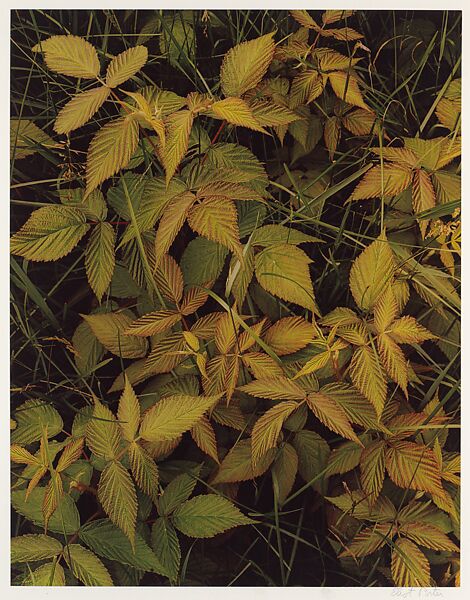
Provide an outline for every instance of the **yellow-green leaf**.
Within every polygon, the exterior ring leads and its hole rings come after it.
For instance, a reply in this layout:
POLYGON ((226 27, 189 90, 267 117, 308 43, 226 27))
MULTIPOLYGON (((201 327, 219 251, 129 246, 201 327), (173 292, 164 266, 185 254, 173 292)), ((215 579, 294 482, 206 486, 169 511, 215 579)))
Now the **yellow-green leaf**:
POLYGON ((377 499, 382 489, 385 473, 385 443, 382 441, 376 441, 369 444, 362 452, 360 462, 361 484, 362 488, 366 494, 370 505, 373 505, 377 499))
POLYGON ((257 120, 248 104, 240 98, 230 97, 219 101, 214 102, 211 106, 211 112, 214 116, 237 126, 241 126, 264 133, 266 132, 257 120))
POLYGON ((94 226, 88 242, 85 254, 85 263, 87 278, 90 285, 97 297, 100 303, 103 296, 109 287, 113 274, 115 266, 115 232, 111 224, 106 222, 99 222, 94 226))
POLYGON ((225 96, 240 96, 257 85, 265 74, 274 56, 275 45, 273 39, 274 32, 249 41, 244 42, 234 47, 226 53, 223 60, 220 73, 220 77, 222 90, 225 96))
POLYGON ((81 315, 91 328, 95 336, 105 348, 117 356, 125 358, 139 358, 146 355, 148 344, 146 339, 131 335, 125 333, 133 321, 133 315, 128 311, 119 312, 101 313, 86 315, 81 315))
POLYGON ((53 71, 66 75, 78 78, 95 78, 99 75, 100 65, 97 53, 94 47, 83 38, 73 35, 60 35, 53 36, 35 45, 32 49, 34 52, 39 51, 43 51, 46 65, 53 71))
POLYGON ((147 60, 148 54, 148 49, 144 46, 134 46, 114 57, 108 66, 106 76, 106 85, 113 89, 126 81, 134 75, 143 67, 147 60))
POLYGON ((135 488, 129 473, 119 461, 115 460, 108 463, 102 472, 98 486, 98 499, 106 513, 114 524, 118 526, 130 540, 132 546, 134 547, 135 543, 135 531, 137 512, 137 498, 135 488))
POLYGON ((106 460, 114 459, 118 454, 120 446, 121 434, 119 426, 114 415, 109 408, 105 406, 96 398, 92 416, 87 423, 86 428, 86 441, 88 446, 95 455, 106 460))
POLYGON ((271 448, 275 447, 284 422, 289 416, 299 405, 297 401, 283 401, 266 411, 255 423, 252 432, 252 460, 255 465, 271 448))
POLYGON ((155 242, 155 248, 156 262, 158 266, 163 256, 167 253, 186 219, 189 210, 197 198, 192 193, 188 191, 171 199, 166 207, 158 227, 155 242))
POLYGON ((158 403, 145 413, 141 424, 140 435, 143 439, 153 442, 172 440, 188 430, 203 416, 206 411, 214 405, 218 398, 213 396, 208 397, 200 396, 173 395, 160 400, 158 403))
POLYGON ((181 315, 176 311, 168 309, 163 309, 145 315, 132 322, 126 330, 126 334, 137 336, 142 336, 146 337, 162 333, 166 331, 181 320, 181 315))
POLYGON ((306 394, 302 387, 293 381, 284 377, 273 377, 270 378, 255 380, 239 388, 241 390, 253 396, 263 398, 277 400, 301 400, 305 398, 306 394))
POLYGON ((159 473, 157 465, 151 455, 137 442, 134 441, 130 443, 128 451, 129 461, 132 474, 139 488, 146 494, 151 497, 154 502, 158 500, 158 491, 159 473))
POLYGON ((13 235, 10 241, 10 247, 11 253, 35 261, 55 261, 69 254, 75 247, 88 230, 90 226, 86 223, 85 215, 78 209, 65 206, 52 205, 40 208, 34 211, 28 220, 17 233, 13 235))
POLYGON ((124 389, 119 401, 118 411, 117 415, 119 423, 124 439, 131 442, 135 439, 140 420, 140 406, 139 401, 135 393, 127 376, 126 375, 124 389))
POLYGON ((91 551, 78 544, 68 544, 64 556, 67 563, 73 574, 86 586, 113 586, 113 582, 109 573, 99 558, 91 551))
POLYGON ((108 122, 96 133, 91 142, 88 150, 86 176, 87 186, 85 195, 87 196, 100 184, 126 166, 129 162, 137 147, 139 140, 139 127, 137 122, 131 115, 108 122))
POLYGON ((430 576, 430 568, 428 560, 419 548, 411 541, 405 538, 400 538, 394 541, 394 547, 392 551, 391 571, 395 585, 406 588, 419 587, 428 587, 431 585, 430 576))
POLYGON ((243 261, 241 245, 239 240, 238 219, 237 211, 234 203, 228 198, 221 196, 206 197, 203 202, 194 206, 189 212, 188 217, 188 223, 195 232, 211 240, 219 243, 227 247, 236 254, 243 261))
POLYGON ((316 310, 313 288, 309 270, 309 265, 312 261, 303 251, 295 246, 287 244, 280 244, 266 248, 255 257, 255 272, 260 285, 267 291, 284 300, 298 304, 312 311, 316 310))
POLYGON ((66 134, 86 124, 105 102, 109 96, 110 92, 109 88, 105 86, 100 86, 81 93, 73 97, 60 111, 56 119, 54 126, 54 130, 60 134, 66 134))
POLYGON ((44 534, 28 534, 11 538, 11 562, 25 562, 41 560, 54 557, 61 553, 63 548, 61 542, 44 534))
POLYGON ((362 445, 359 439, 355 433, 350 423, 347 415, 341 406, 323 389, 318 392, 312 392, 307 395, 307 404, 317 418, 328 428, 344 437, 362 445))
POLYGON ((351 269, 350 276, 350 288, 356 303, 360 308, 367 311, 373 308, 377 300, 381 295, 386 285, 392 283, 392 278, 395 271, 395 261, 394 256, 385 235, 382 235, 371 244, 356 258, 351 269))

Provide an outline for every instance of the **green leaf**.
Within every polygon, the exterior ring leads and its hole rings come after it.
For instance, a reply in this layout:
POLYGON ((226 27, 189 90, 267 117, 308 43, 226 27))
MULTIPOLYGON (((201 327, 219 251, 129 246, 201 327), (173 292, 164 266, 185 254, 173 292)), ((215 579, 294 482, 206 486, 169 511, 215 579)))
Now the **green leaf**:
POLYGON ((330 452, 328 444, 320 435, 313 431, 303 430, 296 433, 292 442, 298 456, 298 467, 299 473, 306 483, 311 483, 314 489, 320 493, 326 493, 326 488, 327 482, 325 474, 319 476, 326 468, 330 452))
POLYGON ((22 536, 11 538, 11 562, 25 562, 41 560, 54 557, 62 552, 62 544, 57 540, 46 535, 40 534, 27 534, 22 536))
POLYGON ((36 153, 37 150, 36 145, 54 145, 54 140, 46 133, 39 128, 33 121, 26 119, 10 119, 10 160, 20 160, 36 153))
POLYGON ((115 232, 111 224, 104 222, 100 222, 95 225, 90 236, 86 250, 85 257, 85 264, 87 276, 90 285, 97 297, 100 303, 110 284, 115 266, 115 232))
POLYGON ((251 240, 252 245, 270 246, 280 244, 291 244, 295 245, 306 242, 321 242, 321 239, 311 236, 293 228, 278 224, 271 224, 259 228, 254 231, 251 240))
POLYGON ((90 226, 86 222, 85 216, 80 210, 71 207, 55 206, 45 206, 33 212, 27 222, 11 237, 10 246, 11 253, 21 256, 33 261, 55 261, 69 254, 75 247, 88 230, 90 226))
POLYGON ((86 428, 86 441, 88 446, 95 455, 106 460, 111 460, 117 457, 120 448, 121 434, 120 428, 115 417, 108 407, 105 406, 95 398, 95 404, 92 417, 87 423, 86 428))
POLYGON ((265 74, 273 58, 275 46, 273 39, 274 32, 253 40, 239 44, 227 52, 221 65, 220 77, 222 90, 225 96, 240 96, 257 85, 265 74))
POLYGON ((110 560, 116 561, 122 564, 164 575, 166 574, 166 569, 160 562, 157 557, 140 534, 136 531, 135 540, 135 547, 133 548, 125 534, 108 519, 99 519, 85 525, 80 529, 79 534, 80 539, 95 552, 99 555, 110 560))
POLYGON ((76 352, 74 355, 74 359, 78 369, 82 375, 88 374, 98 363, 102 357, 104 352, 104 348, 93 333, 89 325, 84 321, 79 324, 74 333, 72 339, 72 344, 76 352))
POLYGON ((173 523, 176 528, 184 534, 190 537, 201 538, 209 538, 237 526, 255 523, 256 522, 244 516, 230 501, 216 494, 209 494, 195 497, 178 507, 173 515, 173 523))
POLYGON ((22 581, 21 585, 26 586, 65 586, 65 574, 61 565, 57 562, 53 562, 49 563, 45 563, 33 571, 30 572, 26 578, 22 581))
POLYGON ((178 575, 181 558, 181 550, 176 532, 172 524, 167 518, 159 517, 153 524, 151 533, 152 539, 152 546, 156 556, 163 566, 171 581, 176 581, 178 575))
POLYGON ((106 76, 106 85, 111 88, 115 88, 125 82, 132 77, 147 63, 148 51, 145 46, 134 46, 114 57, 108 66, 106 76))
MULTIPOLYGON (((14 509, 36 525, 44 527, 44 518, 42 510, 46 488, 37 486, 30 493, 27 500, 25 500, 25 490, 15 490, 11 492, 11 501, 14 509)), ((50 518, 48 524, 48 530, 58 533, 64 533, 70 535, 75 533, 80 528, 80 516, 73 500, 69 495, 64 495, 59 501, 57 508, 50 518)))
POLYGON ((127 335, 125 332, 133 321, 133 315, 128 311, 117 312, 101 313, 86 315, 81 315, 91 328, 94 334, 104 347, 115 355, 124 358, 139 358, 145 356, 147 352, 148 344, 146 339, 132 335, 127 335))
POLYGON ((99 558, 91 551, 78 544, 68 544, 65 552, 64 557, 69 567, 75 576, 86 586, 113 586, 113 582, 107 570, 99 558))
POLYGON ((299 459, 295 449, 290 443, 284 443, 281 447, 279 452, 271 469, 273 480, 273 487, 276 491, 279 504, 282 505, 287 498, 294 484, 297 472, 299 459))
POLYGON ((351 269, 350 276, 350 287, 356 304, 362 309, 367 311, 373 308, 376 302, 382 293, 386 285, 391 284, 395 269, 395 261, 394 256, 385 235, 382 235, 366 248, 355 260, 351 269))
POLYGON ((108 98, 110 94, 110 89, 105 86, 100 86, 76 95, 61 109, 56 119, 54 126, 54 130, 59 134, 66 134, 85 125, 104 103, 108 98))
POLYGON ((137 121, 130 115, 109 122, 98 131, 93 138, 88 149, 86 175, 87 186, 85 195, 87 196, 100 184, 126 166, 130 160, 136 149, 139 141, 139 127, 137 121))
POLYGON ((146 412, 141 423, 140 436, 147 441, 154 442, 172 440, 191 428, 203 415, 206 411, 214 405, 219 396, 210 396, 206 397, 202 396, 196 397, 181 395, 174 395, 161 400, 147 412, 146 412))
POLYGON ((188 243, 184 251, 181 261, 181 267, 183 274, 185 283, 190 286, 195 285, 203 285, 218 278, 223 268, 228 249, 217 243, 203 237, 198 237, 188 243), (204 261, 199 260, 201 256, 204 256, 204 261))
POLYGON ((47 430, 47 437, 51 438, 58 434, 63 428, 63 421, 60 415, 54 407, 47 403, 40 400, 28 400, 17 408, 15 412, 16 428, 11 433, 11 442, 22 445, 30 444, 41 439, 43 435, 44 430, 47 430))
POLYGON ((259 283, 265 290, 284 300, 298 304, 312 311, 316 310, 313 288, 309 270, 309 265, 312 261, 303 251, 296 247, 288 244, 278 244, 266 248, 255 257, 255 272, 259 283))
POLYGON ((135 488, 130 475, 121 463, 117 461, 112 461, 107 464, 101 475, 98 487, 98 499, 106 513, 115 524, 124 532, 131 542, 133 548, 135 545, 135 531, 137 512, 137 500, 135 488))
POLYGON ((43 51, 46 65, 52 70, 58 73, 78 78, 93 79, 99 75, 100 65, 97 53, 94 47, 84 39, 80 37, 72 35, 58 35, 49 38, 36 44, 32 49, 33 52, 43 51))

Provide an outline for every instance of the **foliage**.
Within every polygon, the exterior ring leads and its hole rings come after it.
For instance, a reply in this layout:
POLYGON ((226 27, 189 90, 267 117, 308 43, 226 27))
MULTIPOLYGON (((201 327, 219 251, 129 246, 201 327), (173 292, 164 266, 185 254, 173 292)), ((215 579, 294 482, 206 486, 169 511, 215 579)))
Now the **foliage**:
POLYGON ((131 11, 87 11, 87 27, 75 11, 19 11, 13 18, 14 67, 20 73, 12 89, 11 167, 15 214, 11 240, 14 389, 11 426, 12 502, 15 514, 11 556, 14 585, 258 585, 457 586, 460 494, 459 415, 460 132, 459 23, 450 12, 435 12, 428 20, 389 11, 131 11), (311 564, 322 565, 323 573, 312 573, 311 564))

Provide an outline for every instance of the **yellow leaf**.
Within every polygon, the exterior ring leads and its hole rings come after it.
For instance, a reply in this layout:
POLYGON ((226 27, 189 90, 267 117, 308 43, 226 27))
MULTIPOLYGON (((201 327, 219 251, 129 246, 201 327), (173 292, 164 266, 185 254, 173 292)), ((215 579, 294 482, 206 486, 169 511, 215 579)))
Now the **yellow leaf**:
POLYGON ((380 420, 385 402, 387 389, 385 377, 382 367, 373 349, 369 346, 359 346, 354 352, 350 365, 350 376, 353 383, 373 405, 380 420))
POLYGON ((196 397, 179 394, 163 398, 155 405, 144 414, 140 429, 140 436, 145 440, 152 442, 156 442, 170 440, 174 439, 186 431, 190 430, 195 423, 203 416, 206 411, 214 405, 219 396, 214 396, 206 397, 202 396, 196 397))
POLYGON ((355 10, 326 10, 322 15, 322 21, 325 25, 334 23, 340 20, 346 19, 354 14, 355 10))
POLYGON ((210 483, 213 485, 224 483, 239 482, 254 479, 267 471, 274 458, 274 451, 266 453, 262 459, 255 464, 252 463, 251 444, 251 439, 246 439, 240 441, 233 446, 223 460, 215 476, 210 483))
MULTIPOLYGON (((430 209, 436 205, 436 196, 430 175, 421 169, 415 169, 413 176, 412 199, 414 213, 417 214, 430 209)), ((419 219, 419 225, 422 237, 425 237, 429 222, 429 219, 419 219)))
POLYGON ((185 293, 183 300, 181 304, 180 309, 181 314, 185 316, 192 314, 205 304, 208 298, 208 294, 205 290, 198 287, 194 287, 188 289, 185 293))
POLYGON ((356 136, 370 135, 371 133, 378 134, 377 116, 370 110, 367 111, 363 109, 357 109, 347 113, 347 114, 342 117, 342 122, 343 126, 356 136))
POLYGON ((436 338, 435 336, 424 327, 418 323, 414 317, 408 316, 403 316, 391 324, 388 332, 390 336, 396 343, 403 344, 407 344, 420 343, 427 340, 436 338))
POLYGON ((352 105, 357 106, 365 110, 369 111, 370 109, 365 103, 361 94, 356 76, 350 72, 349 73, 342 71, 335 71, 328 74, 329 81, 332 87, 334 92, 338 98, 352 105))
POLYGON ((290 15, 303 27, 314 29, 319 29, 319 26, 317 24, 306 10, 290 10, 290 15))
POLYGON ((381 441, 376 441, 367 445, 362 452, 360 462, 361 484, 362 488, 366 494, 369 502, 371 506, 375 503, 382 489, 385 473, 385 442, 381 441))
POLYGON ((390 443, 386 453, 386 467, 390 477, 395 484, 403 488, 424 491, 438 495, 442 495, 443 491, 439 468, 434 454, 432 450, 423 445, 407 441, 395 441, 390 443))
POLYGON ((378 299, 374 307, 374 325, 379 333, 384 333, 395 320, 398 315, 398 308, 396 300, 391 287, 387 285, 381 295, 378 299))
POLYGON ((399 385, 407 397, 408 373, 407 364, 402 351, 389 335, 385 333, 381 333, 377 339, 377 344, 382 364, 391 379, 399 385))
POLYGON ((105 102, 109 96, 110 92, 109 88, 105 86, 101 86, 81 93, 75 96, 61 109, 56 119, 54 126, 54 130, 60 134, 66 134, 86 124, 105 102))
POLYGON ((279 364, 271 357, 261 352, 247 352, 242 355, 243 364, 244 363, 256 379, 261 379, 273 377, 282 377, 284 373, 279 364))
POLYGON ((317 418, 327 427, 338 434, 359 444, 363 445, 355 433, 343 408, 330 396, 323 389, 318 392, 312 392, 307 395, 307 404, 317 418))
POLYGON ((86 218, 80 210, 72 207, 56 205, 42 207, 34 211, 26 223, 12 237, 10 241, 10 253, 35 261, 55 261, 69 254, 75 247, 88 230, 90 226, 86 223, 86 218))
POLYGON ((290 108, 294 109, 301 105, 308 104, 312 102, 322 94, 325 86, 325 82, 322 76, 316 70, 310 69, 298 75, 293 79, 289 96, 289 104, 290 108))
POLYGON ((126 335, 140 336, 147 337, 161 333, 166 331, 181 320, 181 316, 177 311, 169 309, 163 309, 161 310, 146 314, 132 322, 125 331, 126 335))
POLYGON ((158 468, 153 458, 148 451, 135 441, 129 443, 128 453, 130 466, 132 474, 139 488, 155 502, 158 500, 158 491, 159 475, 158 468))
POLYGON ((374 198, 384 196, 395 196, 409 187, 412 182, 412 171, 409 167, 405 167, 398 164, 385 164, 384 166, 378 165, 369 169, 357 186, 350 197, 350 201, 374 198))
POLYGON ((400 527, 400 534, 406 537, 416 543, 427 548, 438 551, 459 552, 459 548, 455 545, 443 531, 437 527, 427 523, 416 521, 418 522, 409 522, 400 527))
POLYGON ((86 248, 85 257, 85 263, 87 278, 90 285, 96 295, 99 302, 101 302, 103 296, 109 288, 115 267, 115 232, 111 224, 106 222, 100 222, 95 224, 91 234, 86 248))
POLYGON ((183 294, 184 283, 182 273, 180 267, 171 255, 165 254, 159 264, 154 274, 156 283, 161 293, 171 302, 176 304, 180 302, 183 294))
POLYGON ((264 336, 264 340, 278 356, 281 356, 293 353, 303 348, 314 339, 316 331, 315 326, 311 323, 300 317, 286 317, 281 319, 269 328, 264 336))
POLYGON ((238 355, 219 355, 214 357, 207 362, 206 367, 207 378, 203 381, 205 393, 209 394, 225 395, 228 403, 230 402, 238 381, 239 369, 239 364, 238 355))
POLYGON ((220 78, 222 90, 225 96, 240 96, 257 85, 265 74, 273 58, 275 46, 273 39, 274 32, 249 41, 243 42, 234 47, 225 54, 220 71, 220 78))
POLYGON ((357 558, 369 555, 385 545, 395 532, 395 528, 392 523, 376 523, 375 525, 362 529, 354 538, 348 546, 339 556, 341 558, 349 556, 353 556, 357 558))
POLYGON ((253 381, 239 388, 241 390, 253 396, 263 398, 275 400, 303 400, 306 396, 306 392, 296 383, 284 377, 273 377, 253 381))
POLYGON ((273 102, 261 101, 255 101, 250 103, 250 108, 257 122, 262 126, 269 126, 273 127, 287 125, 290 123, 301 119, 302 117, 285 106, 273 102))
POLYGON ((209 420, 203 416, 191 429, 191 436, 199 448, 205 453, 212 458, 215 462, 219 464, 219 460, 217 450, 216 436, 213 428, 209 420))

